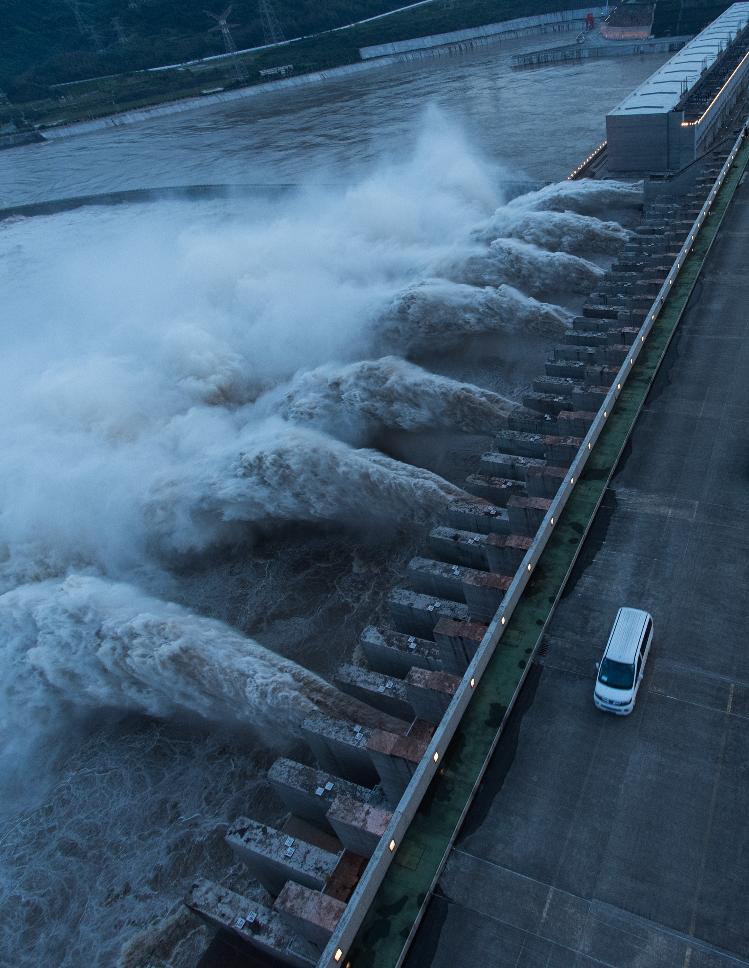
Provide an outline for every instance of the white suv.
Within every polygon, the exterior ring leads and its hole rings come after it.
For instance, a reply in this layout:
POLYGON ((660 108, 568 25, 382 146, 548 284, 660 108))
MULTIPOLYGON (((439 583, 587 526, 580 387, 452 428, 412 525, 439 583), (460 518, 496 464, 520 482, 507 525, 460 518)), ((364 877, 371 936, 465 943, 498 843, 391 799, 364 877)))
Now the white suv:
POLYGON ((653 620, 649 613, 641 610, 624 607, 619 609, 601 662, 597 664, 598 670, 594 691, 594 703, 600 709, 620 715, 627 715, 632 711, 643 675, 653 636, 653 620))

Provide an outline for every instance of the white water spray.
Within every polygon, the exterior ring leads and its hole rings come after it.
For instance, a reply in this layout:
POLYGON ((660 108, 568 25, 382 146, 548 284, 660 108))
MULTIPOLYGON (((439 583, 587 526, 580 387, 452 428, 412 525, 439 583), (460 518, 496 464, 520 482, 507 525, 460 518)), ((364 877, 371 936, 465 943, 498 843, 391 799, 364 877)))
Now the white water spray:
POLYGON ((396 357, 385 358, 340 366, 330 365, 300 374, 285 388, 281 388, 259 404, 273 409, 294 423, 311 425, 353 443, 365 440, 374 429, 391 428, 412 431, 437 428, 470 433, 490 433, 505 425, 507 415, 512 405, 496 393, 434 374, 396 357))

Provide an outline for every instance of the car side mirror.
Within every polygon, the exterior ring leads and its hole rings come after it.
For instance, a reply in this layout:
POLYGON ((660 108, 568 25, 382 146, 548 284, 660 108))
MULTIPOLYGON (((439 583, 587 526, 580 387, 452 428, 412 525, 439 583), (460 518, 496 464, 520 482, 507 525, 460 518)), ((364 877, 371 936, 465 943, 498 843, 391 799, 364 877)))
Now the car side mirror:
POLYGON ((598 661, 596 661, 595 666, 597 670, 600 668, 600 662, 598 661))

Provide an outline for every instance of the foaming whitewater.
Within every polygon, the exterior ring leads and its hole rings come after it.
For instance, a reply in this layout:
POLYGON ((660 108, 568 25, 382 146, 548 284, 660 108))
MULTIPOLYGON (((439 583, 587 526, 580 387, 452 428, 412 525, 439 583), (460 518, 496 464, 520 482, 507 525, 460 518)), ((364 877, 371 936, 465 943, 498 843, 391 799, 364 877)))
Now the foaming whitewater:
POLYGON ((498 286, 505 283, 518 287, 533 297, 540 298, 556 292, 581 293, 589 291, 602 276, 604 270, 594 263, 581 257, 563 252, 552 252, 512 238, 501 238, 492 242, 486 250, 449 264, 444 267, 445 274, 462 282, 477 286, 498 286))
POLYGON ((357 716, 358 705, 319 677, 291 661, 282 658, 220 622, 194 614, 178 604, 161 601, 128 584, 112 582, 92 575, 71 575, 64 579, 21 586, 0 596, 0 637, 3 642, 0 720, 6 750, 19 727, 19 714, 26 722, 27 730, 40 722, 52 722, 62 709, 109 709, 165 718, 187 712, 211 721, 264 727, 277 737, 295 733, 305 717, 319 710, 357 716))
MULTIPOLYGON (((358 528, 362 542, 389 535, 402 546, 461 490, 447 479, 371 448, 381 430, 440 431, 489 434, 503 424, 510 402, 499 394, 407 364, 402 357, 458 356, 486 335, 512 360, 492 385, 511 392, 527 337, 557 339, 570 323, 567 294, 592 287, 599 269, 576 255, 607 252, 618 229, 598 220, 605 211, 635 211, 635 192, 628 186, 553 186, 505 205, 501 173, 471 151, 457 131, 432 114, 412 158, 381 163, 356 183, 333 191, 310 186, 278 199, 155 203, 76 211, 0 224, 0 284, 3 290, 4 353, 0 359, 0 450, 0 722, 6 743, 0 785, 3 804, 24 793, 25 811, 0 817, 4 855, 0 963, 112 966, 126 937, 153 922, 196 873, 219 877, 228 867, 219 822, 257 805, 258 733, 293 736, 302 717, 316 708, 366 721, 368 713, 308 670, 263 646, 263 602, 293 602, 272 631, 280 652, 291 629, 304 626, 297 658, 332 649, 305 631, 320 600, 308 589, 304 541, 325 542, 316 581, 336 600, 341 628, 353 613, 338 575, 329 581, 324 565, 358 528), (231 615, 247 634, 199 613, 210 606, 201 568, 243 600, 231 615), (265 567, 259 549, 283 559, 281 568, 265 567), (253 562, 253 588, 240 562, 253 562)), ((374 588, 374 559, 353 556, 374 588)), ((269 823, 278 805, 265 803, 269 823)))
POLYGON ((631 233, 617 222, 604 220, 588 215, 581 215, 575 212, 521 211, 504 207, 498 209, 486 225, 476 230, 475 237, 488 243, 503 237, 515 238, 542 248, 575 254, 586 253, 616 253, 629 238, 631 233))
POLYGON ((237 525, 265 525, 289 522, 342 522, 360 525, 362 521, 383 525, 425 522, 440 508, 444 509, 449 498, 462 494, 461 490, 431 472, 387 457, 376 450, 354 448, 312 428, 296 427, 276 418, 257 425, 242 427, 234 438, 204 443, 202 450, 177 476, 168 475, 156 479, 143 509, 149 531, 161 549, 167 548, 180 553, 200 551, 217 542, 237 540, 237 525))
POLYGON ((265 403, 289 421, 313 426, 353 443, 364 440, 381 428, 413 431, 437 428, 476 434, 493 432, 506 425, 506 417, 514 404, 498 394, 428 372, 397 357, 387 357, 340 366, 331 364, 299 375, 279 393, 273 393, 265 403))
POLYGON ((635 183, 606 180, 581 179, 551 184, 533 192, 512 199, 508 204, 508 209, 538 210, 564 212, 574 212, 584 215, 600 217, 602 212, 615 211, 619 217, 627 211, 633 214, 641 211, 643 204, 643 187, 641 182, 635 183))
POLYGON ((401 292, 396 296, 384 317, 382 335, 383 344, 405 353, 430 354, 452 351, 468 338, 476 336, 497 336, 522 340, 524 333, 556 339, 568 328, 572 313, 559 306, 541 302, 508 285, 490 286, 475 286, 443 279, 431 279, 401 292))

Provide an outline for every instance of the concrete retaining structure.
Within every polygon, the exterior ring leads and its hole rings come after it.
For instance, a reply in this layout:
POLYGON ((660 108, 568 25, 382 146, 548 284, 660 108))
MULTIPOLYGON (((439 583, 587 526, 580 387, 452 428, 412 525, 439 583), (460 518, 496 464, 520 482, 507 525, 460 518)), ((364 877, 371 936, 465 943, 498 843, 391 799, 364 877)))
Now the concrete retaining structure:
POLYGON ((677 37, 657 38, 634 40, 606 41, 595 43, 590 42, 571 44, 544 50, 530 51, 512 57, 512 68, 529 68, 560 64, 590 59, 610 58, 679 51, 691 38, 691 34, 677 37))
MULTIPOLYGON (((468 791, 484 758, 484 742, 494 747, 537 649, 544 621, 529 622, 525 610, 499 653, 498 645, 550 538, 556 534, 553 561, 573 526, 585 533, 574 517, 554 531, 592 452, 608 462, 607 444, 595 450, 600 435, 617 424, 608 419, 706 217, 740 143, 740 138, 722 169, 707 166, 677 210, 672 203, 651 203, 647 221, 635 232, 550 359, 497 438, 495 450, 481 457, 485 480, 504 501, 504 507, 482 497, 453 499, 448 505, 446 525, 433 528, 428 541, 434 557, 416 557, 388 601, 393 628, 366 628, 360 650, 374 668, 344 665, 336 678, 342 689, 391 715, 398 709, 402 717, 377 730, 320 714, 306 719, 302 732, 322 770, 280 759, 268 774, 271 784, 292 813, 282 832, 240 817, 226 838, 276 900, 272 910, 295 928, 303 942, 324 950, 319 966, 343 964, 366 913, 444 759, 449 782, 437 777, 437 801, 444 807, 452 795, 454 819, 467 796, 466 809, 481 779, 468 791), (462 780, 456 785, 456 751, 448 746, 469 709, 459 745, 462 780), (530 627, 529 639, 518 644, 519 629, 530 627), (466 769, 466 750, 473 749, 474 765, 466 769), (478 686, 481 701, 469 706, 478 686), (494 723, 498 692, 500 723, 494 723)), ((390 872, 401 892, 403 871, 425 864, 424 892, 413 890, 404 910, 419 921, 431 871, 442 851, 439 837, 420 861, 414 859, 425 833, 429 810, 423 810, 402 854, 404 863, 390 872)), ((391 893, 376 909, 378 918, 394 898, 391 893)), ((291 965, 295 963, 284 949, 274 954, 291 965)), ((577 529, 569 542, 580 545, 577 529)))
POLYGON ((602 6, 560 11, 547 14, 522 17, 472 28, 360 48, 359 53, 363 61, 390 55, 406 54, 430 48, 448 46, 459 46, 463 49, 469 49, 464 45, 479 41, 496 43, 501 41, 539 33, 579 30, 585 25, 585 18, 590 12, 599 17, 607 9, 602 6))

